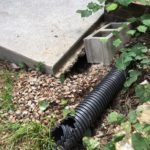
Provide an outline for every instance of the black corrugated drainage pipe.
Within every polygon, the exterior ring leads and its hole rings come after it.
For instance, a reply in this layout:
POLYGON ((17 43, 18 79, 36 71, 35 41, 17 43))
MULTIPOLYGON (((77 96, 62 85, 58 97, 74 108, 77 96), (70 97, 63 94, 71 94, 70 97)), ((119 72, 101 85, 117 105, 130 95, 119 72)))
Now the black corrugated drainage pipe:
POLYGON ((105 77, 97 87, 86 97, 84 101, 83 101, 76 107, 75 112, 75 116, 69 116, 64 119, 57 127, 53 129, 52 134, 57 145, 63 149, 66 150, 70 150, 75 147, 77 143, 81 141, 83 137, 85 132, 91 127, 92 127, 96 120, 101 116, 103 111, 104 111, 111 101, 118 93, 121 90, 126 79, 126 71, 120 70, 119 70, 114 67, 105 77))

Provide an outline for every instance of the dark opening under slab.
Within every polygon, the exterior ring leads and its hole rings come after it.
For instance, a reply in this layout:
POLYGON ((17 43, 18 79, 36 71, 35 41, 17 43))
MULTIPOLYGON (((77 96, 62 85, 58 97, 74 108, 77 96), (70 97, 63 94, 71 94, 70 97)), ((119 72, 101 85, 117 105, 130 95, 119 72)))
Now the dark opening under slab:
POLYGON ((118 24, 120 23, 116 24, 111 24, 106 27, 106 29, 116 29, 122 26, 122 24, 118 24))

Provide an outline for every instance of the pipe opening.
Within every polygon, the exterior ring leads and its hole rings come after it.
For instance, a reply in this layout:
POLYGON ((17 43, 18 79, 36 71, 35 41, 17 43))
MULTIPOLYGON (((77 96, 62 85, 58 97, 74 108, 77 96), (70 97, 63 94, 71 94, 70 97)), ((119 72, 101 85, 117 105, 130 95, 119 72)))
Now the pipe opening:
POLYGON ((70 138, 70 137, 72 134, 74 127, 75 129, 74 123, 75 125, 75 121, 73 117, 69 117, 64 120, 63 121, 63 122, 52 131, 52 136, 56 142, 57 145, 63 145, 63 144, 66 140, 66 139, 70 138))

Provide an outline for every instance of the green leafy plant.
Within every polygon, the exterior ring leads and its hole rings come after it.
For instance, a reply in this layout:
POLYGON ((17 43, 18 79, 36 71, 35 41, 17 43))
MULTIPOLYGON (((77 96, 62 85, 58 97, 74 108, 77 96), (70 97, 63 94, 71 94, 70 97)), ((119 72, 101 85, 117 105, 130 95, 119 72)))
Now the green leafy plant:
POLYGON ((116 148, 115 149, 115 144, 120 141, 122 141, 125 136, 126 135, 122 134, 120 135, 115 135, 110 142, 107 143, 102 150, 115 150, 116 148))
POLYGON ((55 147, 55 144, 50 134, 50 130, 52 127, 54 123, 54 121, 51 117, 51 119, 48 126, 42 125, 41 123, 33 122, 29 122, 24 124, 7 122, 5 124, 5 128, 3 128, 0 132, 9 131, 6 133, 8 133, 6 137, 5 136, 5 141, 12 149, 16 149, 16 147, 18 144, 18 143, 22 144, 21 143, 25 142, 25 149, 36 149, 55 150, 54 145, 55 147))
POLYGON ((64 83, 65 79, 65 75, 66 74, 62 73, 59 78, 61 83, 64 83))
MULTIPOLYGON (((128 76, 126 81, 124 85, 125 88, 128 89, 133 85, 133 89, 134 87, 136 95, 142 103, 145 102, 150 101, 150 88, 149 84, 142 85, 137 83, 138 80, 142 74, 142 71, 148 69, 150 64, 150 59, 148 55, 147 56, 148 50, 148 49, 145 45, 141 43, 138 43, 129 48, 122 48, 120 51, 120 55, 117 59, 115 63, 116 67, 120 70, 124 70, 131 67, 128 65, 132 64, 133 67, 134 65, 134 69, 130 70, 128 70, 128 76)), ((125 116, 119 113, 115 112, 110 113, 107 118, 107 121, 112 124, 119 124, 124 131, 129 135, 131 136, 132 145, 135 150, 149 150, 150 146, 149 144, 150 142, 150 125, 147 125, 139 123, 137 118, 140 112, 136 111, 137 110, 132 110, 125 116)), ((137 36, 141 34, 146 33, 150 28, 150 14, 144 14, 144 15, 137 17, 133 17, 128 19, 128 21, 132 23, 133 25, 132 29, 128 30, 127 34, 131 36, 137 36)), ((125 6, 126 7, 133 2, 136 2, 133 0, 114 0, 110 1, 108 0, 100 1, 102 0, 97 0, 97 4, 104 7, 109 14, 112 11, 114 11, 121 6, 125 6), (102 5, 104 1, 105 1, 106 6, 102 5)), ((120 136, 119 134, 119 138, 113 137, 111 141, 107 143, 103 149, 104 150, 115 150, 115 144, 120 141, 126 137, 127 139, 126 135, 120 136)), ((81 10, 77 13, 81 13, 81 17, 87 17, 91 15, 95 12, 102 7, 97 7, 96 11, 93 10, 88 7, 84 10, 81 10)), ((112 43, 116 48, 120 46, 122 42, 121 38, 119 38, 118 34, 114 33, 113 34, 115 38, 115 39, 112 43)), ((144 5, 150 6, 150 1, 144 0, 137 1, 144 5)), ((107 42, 105 39, 99 40, 102 42, 107 42)))
POLYGON ((45 66, 43 62, 38 62, 35 66, 36 71, 41 73, 45 73, 45 66))
POLYGON ((134 70, 130 70, 129 72, 129 76, 124 84, 124 87, 128 88, 129 87, 136 81, 137 81, 137 80, 141 73, 138 71, 134 70))
POLYGON ((138 85, 135 89, 136 96, 139 97, 140 101, 140 102, 144 103, 142 102, 150 101, 150 84, 148 84, 140 85, 142 84, 138 85))
POLYGON ((109 114, 107 118, 107 121, 110 123, 115 123, 119 124, 124 120, 124 116, 121 114, 117 112, 113 112, 109 114))
POLYGON ((64 118, 69 115, 70 116, 75 116, 75 110, 70 108, 64 108, 63 111, 63 116, 64 118))
POLYGON ((38 103, 39 107, 40 110, 43 111, 44 111, 48 108, 49 104, 46 100, 42 100, 44 101, 41 101, 38 103))
POLYGON ((110 12, 116 10, 118 8, 118 4, 116 3, 108 3, 106 7, 107 12, 110 12))
POLYGON ((3 88, 1 89, 0 94, 0 107, 1 107, 5 110, 7 111, 14 110, 14 106, 12 100, 13 96, 12 94, 13 90, 13 86, 14 80, 15 80, 17 76, 16 73, 6 70, 0 70, 0 77, 4 82, 3 88))
POLYGON ((148 142, 147 138, 146 138, 140 133, 133 133, 132 138, 132 144, 135 150, 149 150, 150 147, 148 146, 150 146, 148 142))
POLYGON ((25 70, 27 67, 25 63, 19 63, 18 65, 20 69, 25 70))
POLYGON ((60 103, 61 106, 66 106, 68 104, 68 100, 64 99, 62 99, 60 103))
POLYGON ((119 47, 121 45, 122 41, 119 39, 117 39, 113 41, 113 45, 116 47, 119 47))
POLYGON ((82 141, 83 141, 83 145, 85 146, 87 150, 101 150, 99 149, 100 145, 100 141, 99 143, 98 139, 94 139, 90 137, 84 137, 82 141))
POLYGON ((136 123, 137 121, 137 112, 135 111, 130 111, 128 114, 128 118, 131 124, 132 123, 136 123))

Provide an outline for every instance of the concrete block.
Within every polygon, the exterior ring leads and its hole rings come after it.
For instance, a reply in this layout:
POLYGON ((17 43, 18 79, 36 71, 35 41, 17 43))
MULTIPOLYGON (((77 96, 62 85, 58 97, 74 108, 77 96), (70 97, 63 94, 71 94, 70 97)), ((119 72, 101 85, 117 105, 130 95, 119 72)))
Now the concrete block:
POLYGON ((87 59, 89 63, 103 63, 105 65, 109 65, 113 57, 115 52, 112 45, 112 41, 114 40, 113 34, 109 31, 103 31, 99 30, 90 35, 86 38, 84 40, 85 47, 87 59))
POLYGON ((113 22, 108 24, 107 24, 101 28, 101 31, 111 31, 112 32, 117 31, 118 33, 118 35, 116 35, 116 38, 120 38, 122 41, 123 42, 122 45, 127 42, 129 41, 130 37, 127 33, 127 32, 130 28, 131 24, 128 22, 113 22))
POLYGON ((126 22, 114 22, 116 23, 111 23, 107 24, 84 39, 84 43, 86 52, 87 59, 89 63, 103 63, 104 65, 108 65, 110 64, 112 60, 114 55, 118 49, 122 48, 124 43, 125 43, 130 40, 130 36, 127 35, 127 31, 128 31, 130 27, 130 23, 126 22), (122 44, 117 48, 112 45, 113 41, 117 38, 118 38, 122 40, 122 44), (118 33, 116 37, 113 33, 114 31, 118 31, 118 33))

